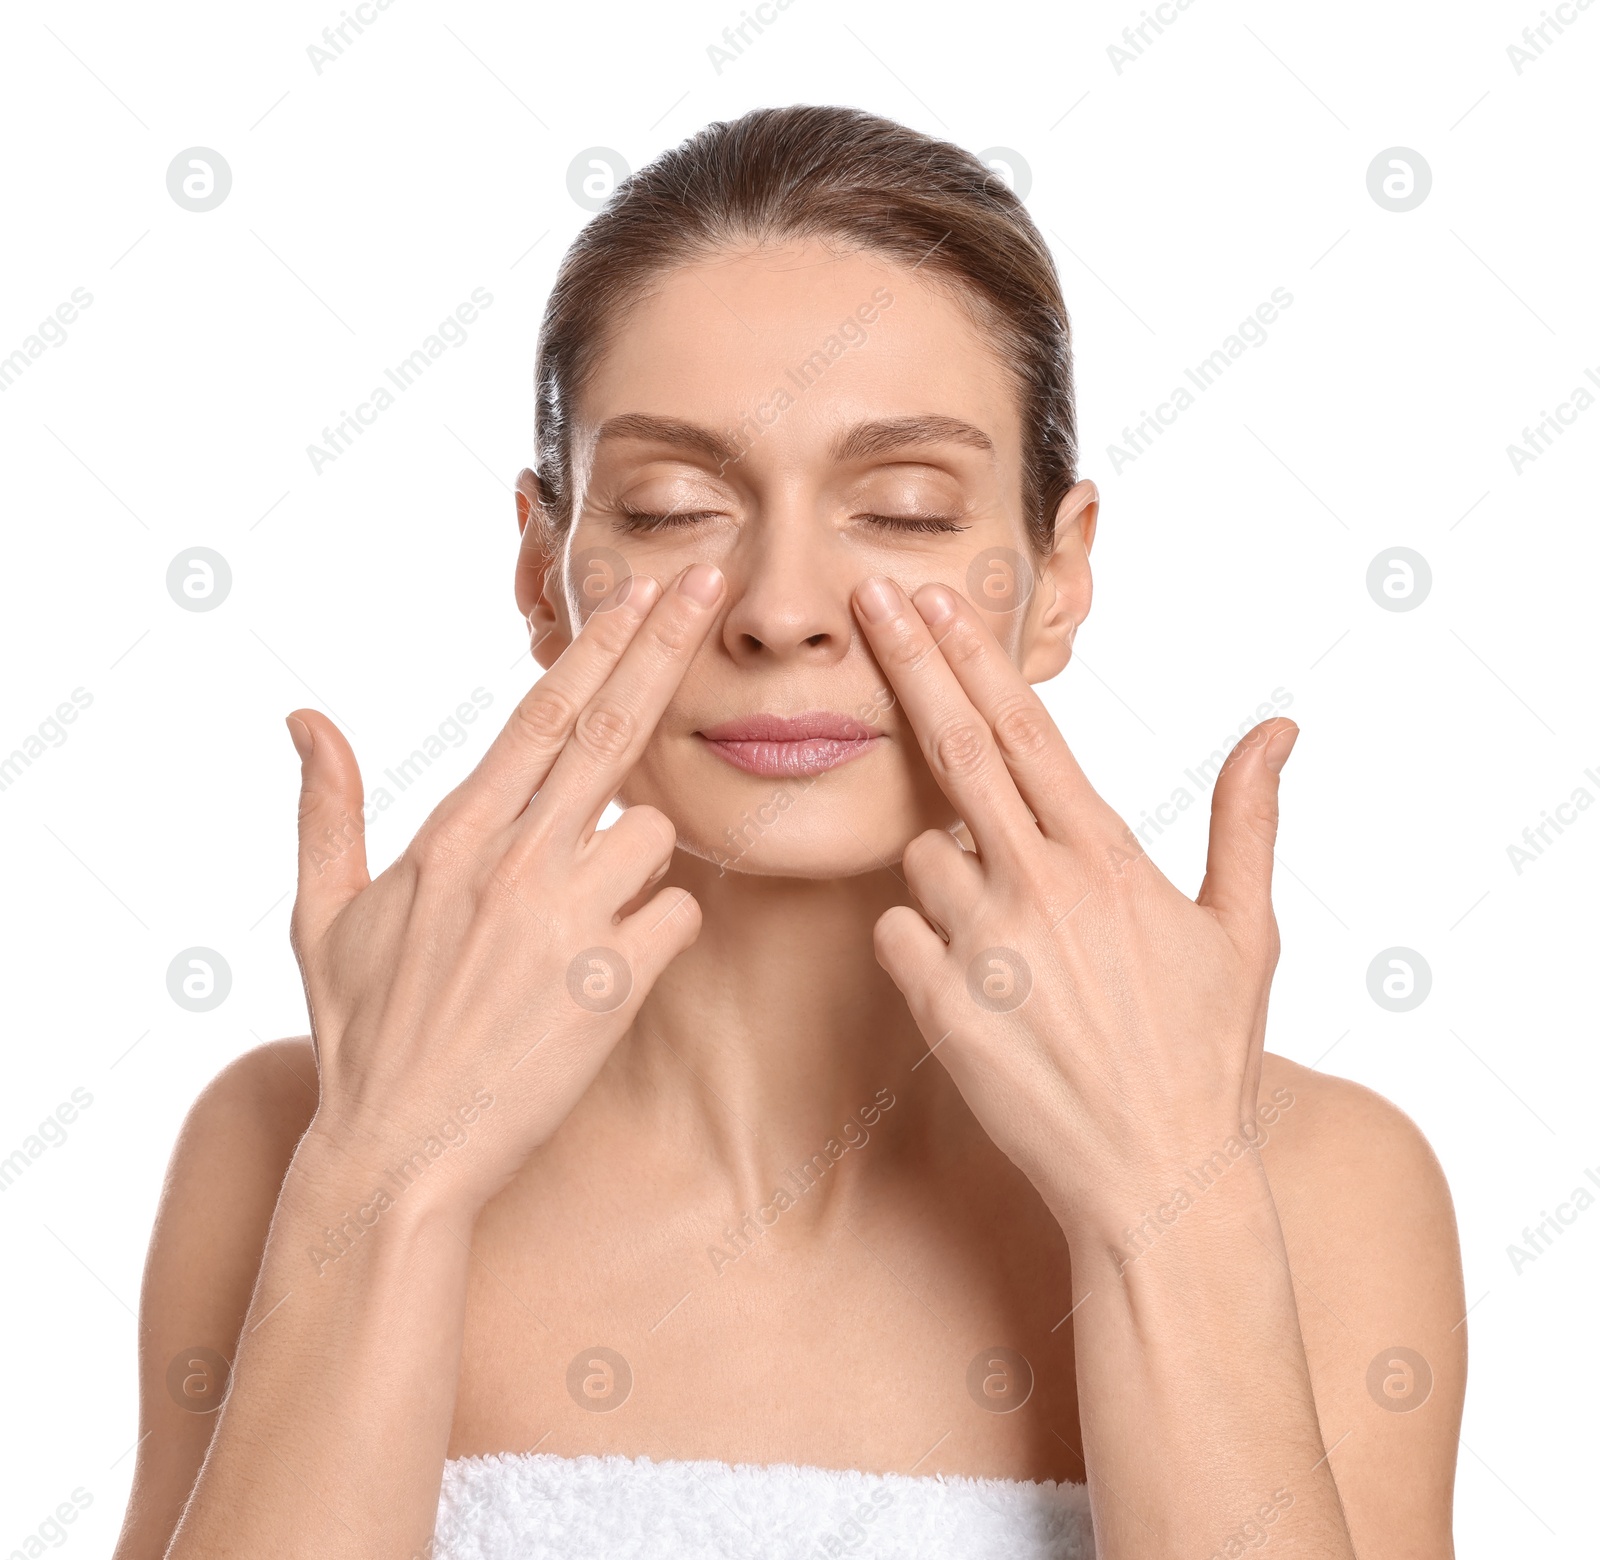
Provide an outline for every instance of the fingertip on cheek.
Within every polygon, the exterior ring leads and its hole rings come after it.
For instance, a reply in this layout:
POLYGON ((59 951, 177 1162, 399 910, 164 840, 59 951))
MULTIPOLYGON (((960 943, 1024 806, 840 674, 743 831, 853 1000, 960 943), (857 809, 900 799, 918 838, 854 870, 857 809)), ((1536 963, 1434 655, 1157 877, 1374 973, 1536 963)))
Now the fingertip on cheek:
POLYGON ((914 602, 924 621, 930 625, 936 625, 947 621, 956 612, 956 602, 953 593, 941 585, 927 585, 917 592, 914 602))
POLYGON ((625 608, 631 615, 643 619, 661 593, 660 583, 648 574, 630 574, 617 589, 614 598, 614 603, 625 608))
POLYGON ((857 587, 855 595, 858 606, 864 618, 870 623, 879 624, 885 623, 899 611, 904 597, 893 581, 883 576, 875 575, 865 580, 857 587))
POLYGON ((686 597, 707 608, 716 605, 722 593, 724 580, 721 571, 713 564, 697 563, 685 570, 678 581, 679 589, 686 597))

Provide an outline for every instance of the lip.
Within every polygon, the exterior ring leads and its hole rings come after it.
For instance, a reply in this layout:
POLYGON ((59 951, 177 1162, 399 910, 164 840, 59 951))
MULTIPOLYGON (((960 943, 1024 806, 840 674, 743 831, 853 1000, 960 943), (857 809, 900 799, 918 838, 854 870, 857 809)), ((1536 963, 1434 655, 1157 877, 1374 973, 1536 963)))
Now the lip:
POLYGON ((881 734, 854 717, 834 712, 812 711, 794 715, 759 713, 704 728, 697 734, 725 760, 745 772, 766 777, 803 777, 827 772, 857 758, 883 739, 881 734))

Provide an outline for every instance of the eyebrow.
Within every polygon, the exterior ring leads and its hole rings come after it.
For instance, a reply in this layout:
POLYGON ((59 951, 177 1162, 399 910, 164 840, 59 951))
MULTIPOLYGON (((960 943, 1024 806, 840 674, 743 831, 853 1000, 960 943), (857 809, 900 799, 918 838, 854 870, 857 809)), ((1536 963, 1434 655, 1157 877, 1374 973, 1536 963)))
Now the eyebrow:
MULTIPOLYGON (((941 415, 921 415, 863 422, 844 432, 834 442, 830 452, 836 462, 859 460, 900 450, 939 444, 960 444, 993 455, 995 447, 991 438, 977 427, 962 420, 941 415)), ((726 468, 749 450, 707 427, 680 419, 630 412, 610 418, 597 430, 596 445, 608 439, 629 439, 670 445, 696 452, 726 468)))
POLYGON ((728 439, 703 426, 679 419, 630 412, 610 418, 598 430, 596 444, 612 439, 629 439, 666 444, 693 450, 720 464, 731 464, 737 457, 738 451, 728 439))
POLYGON ((902 449, 938 444, 961 444, 993 455, 995 447, 992 439, 979 428, 958 419, 940 415, 925 415, 873 421, 858 424, 835 441, 831 454, 838 461, 857 460, 902 449))

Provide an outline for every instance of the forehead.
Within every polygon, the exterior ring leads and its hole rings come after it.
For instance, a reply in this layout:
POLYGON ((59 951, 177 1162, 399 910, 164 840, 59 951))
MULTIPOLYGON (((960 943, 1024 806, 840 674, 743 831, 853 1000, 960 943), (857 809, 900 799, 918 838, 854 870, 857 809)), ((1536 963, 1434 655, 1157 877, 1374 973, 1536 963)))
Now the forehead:
POLYGON ((584 389, 577 409, 579 425, 588 436, 612 418, 633 414, 673 417, 725 430, 759 415, 768 453, 820 458, 838 449, 838 431, 860 422, 901 417, 945 417, 972 424, 990 436, 1002 471, 1020 466, 1020 410, 1017 383, 1001 359, 995 339, 949 282, 868 252, 844 251, 812 241, 719 252, 668 272, 614 325, 609 345, 584 389), (768 425, 765 419, 782 400, 781 416, 768 425))

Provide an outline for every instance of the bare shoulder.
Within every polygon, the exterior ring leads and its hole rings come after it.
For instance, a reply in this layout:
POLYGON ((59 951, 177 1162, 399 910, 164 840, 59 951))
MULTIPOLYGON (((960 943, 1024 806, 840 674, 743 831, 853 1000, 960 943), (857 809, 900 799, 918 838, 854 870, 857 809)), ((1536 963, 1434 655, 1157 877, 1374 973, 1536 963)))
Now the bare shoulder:
POLYGON ((1302 1255, 1318 1266, 1320 1251, 1333 1258, 1349 1256, 1333 1248, 1340 1239, 1382 1229, 1387 1248, 1401 1248, 1409 1255, 1398 1273, 1410 1287, 1458 1251, 1454 1208, 1442 1168, 1417 1124, 1389 1100, 1356 1082, 1324 1074, 1270 1053, 1265 1058, 1260 1096, 1266 1141, 1262 1153, 1286 1232, 1291 1223, 1304 1238, 1302 1255))
POLYGON ((189 1111, 171 1155, 145 1265, 139 1317, 140 1440, 133 1489, 115 1560, 154 1560, 163 1554, 206 1453, 284 1176, 318 1103, 317 1076, 311 1040, 299 1037, 260 1045, 231 1062, 208 1084, 189 1111))
POLYGON ((1261 1085, 1262 1155, 1282 1226, 1324 1439, 1358 1552, 1448 1557, 1455 1462, 1466 1376, 1466 1311, 1454 1207, 1442 1167, 1417 1125, 1399 1108, 1370 1089, 1268 1054, 1261 1085))
POLYGON ((220 1071, 202 1091, 187 1114, 173 1153, 164 1198, 174 1190, 173 1179, 198 1153, 221 1154, 225 1163, 247 1163, 260 1152, 275 1154, 287 1144, 290 1155, 309 1124, 318 1100, 318 1076, 313 1044, 308 1035, 264 1043, 244 1052, 220 1071))

